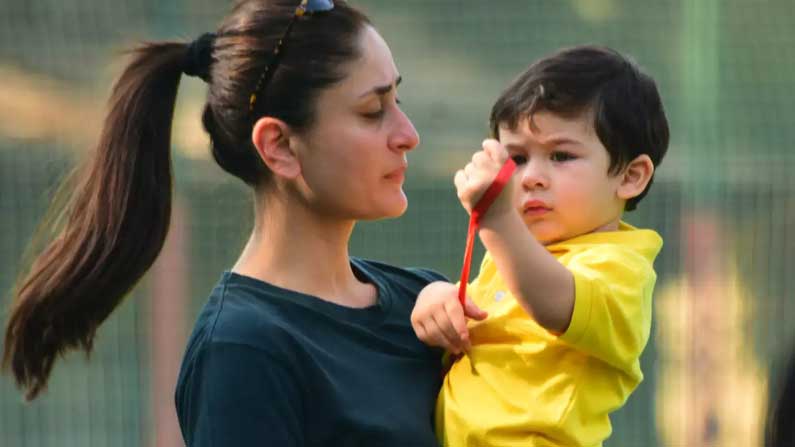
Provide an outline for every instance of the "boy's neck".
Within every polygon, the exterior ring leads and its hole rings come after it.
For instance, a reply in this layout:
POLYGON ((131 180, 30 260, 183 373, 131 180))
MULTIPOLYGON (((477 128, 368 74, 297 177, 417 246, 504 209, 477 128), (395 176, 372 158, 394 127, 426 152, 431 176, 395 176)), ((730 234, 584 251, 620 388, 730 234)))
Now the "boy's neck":
POLYGON ((539 241, 545 247, 557 244, 573 239, 590 234, 603 232, 607 232, 618 231, 620 228, 621 218, 621 214, 615 218, 604 224, 600 225, 593 229, 579 234, 575 234, 565 238, 565 239, 554 240, 543 242, 539 241))

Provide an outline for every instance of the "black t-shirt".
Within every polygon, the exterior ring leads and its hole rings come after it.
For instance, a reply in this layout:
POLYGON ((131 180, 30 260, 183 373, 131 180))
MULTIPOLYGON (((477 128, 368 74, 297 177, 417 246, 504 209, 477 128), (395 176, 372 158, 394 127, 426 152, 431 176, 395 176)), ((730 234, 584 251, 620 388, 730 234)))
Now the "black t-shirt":
POLYGON ((360 309, 346 307, 230 272, 224 273, 200 315, 190 339, 183 361, 176 390, 176 403, 181 429, 188 446, 280 446, 345 447, 349 446, 408 447, 438 446, 433 431, 433 410, 441 379, 441 351, 427 347, 417 339, 410 325, 410 316, 417 294, 427 283, 446 278, 428 270, 400 268, 352 257, 351 265, 359 278, 374 285, 378 291, 377 305, 360 309))

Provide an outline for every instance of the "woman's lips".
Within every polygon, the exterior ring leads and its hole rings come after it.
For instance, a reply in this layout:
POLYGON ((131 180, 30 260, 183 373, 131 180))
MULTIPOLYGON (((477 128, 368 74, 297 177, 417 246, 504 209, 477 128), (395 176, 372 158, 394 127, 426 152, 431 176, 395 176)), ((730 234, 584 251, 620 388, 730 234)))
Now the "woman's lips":
POLYGON ((405 165, 399 168, 390 172, 384 176, 385 179, 391 181, 401 183, 405 180, 405 172, 407 168, 405 165))

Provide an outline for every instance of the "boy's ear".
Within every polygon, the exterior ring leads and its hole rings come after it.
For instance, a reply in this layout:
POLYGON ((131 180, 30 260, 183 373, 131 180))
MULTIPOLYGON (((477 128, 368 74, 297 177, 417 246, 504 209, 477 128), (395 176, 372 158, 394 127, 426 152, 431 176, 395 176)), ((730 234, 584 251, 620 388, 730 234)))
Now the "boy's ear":
POLYGON ((617 191, 618 197, 623 200, 629 200, 641 194, 648 184, 651 179, 655 169, 652 161, 647 154, 641 154, 630 162, 622 171, 619 175, 620 181, 617 191))
POLYGON ((275 175, 290 179, 296 178, 301 172, 301 167, 295 151, 290 142, 291 130, 289 126, 281 120, 271 117, 262 117, 254 124, 252 132, 252 141, 260 157, 266 165, 275 175))

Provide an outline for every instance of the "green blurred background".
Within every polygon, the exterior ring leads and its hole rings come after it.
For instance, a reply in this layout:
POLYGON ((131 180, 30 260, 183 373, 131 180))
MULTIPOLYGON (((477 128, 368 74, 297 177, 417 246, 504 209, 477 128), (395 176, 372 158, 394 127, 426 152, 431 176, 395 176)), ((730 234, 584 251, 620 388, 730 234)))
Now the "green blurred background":
MULTIPOLYGON (((410 170, 406 186, 410 205, 405 217, 392 221, 359 224, 352 242, 352 253, 398 264, 432 267, 454 278, 460 268, 467 218, 456 201, 451 178, 486 134, 488 110, 501 89, 533 60, 558 48, 583 43, 603 43, 629 55, 657 79, 671 124, 672 143, 649 196, 625 220, 659 230, 667 243, 656 264, 659 272, 652 337, 642 359, 646 379, 614 418, 614 432, 606 446, 718 446, 749 447, 761 445, 765 409, 777 396, 777 379, 795 338, 791 251, 795 244, 786 232, 795 215, 795 156, 789 146, 795 139, 791 108, 795 68, 795 8, 791 0, 525 0, 366 0, 352 2, 368 12, 389 44, 404 78, 400 96, 423 141, 409 156, 410 170)), ((230 267, 247 237, 252 218, 249 192, 210 161, 207 143, 199 124, 204 85, 186 77, 180 89, 174 131, 177 206, 169 242, 154 269, 101 329, 89 363, 82 354, 71 354, 57 365, 47 393, 27 405, 7 375, 0 378, 0 446, 181 446, 174 420, 173 387, 185 339, 200 306, 222 271, 230 267)), ((215 27, 232 2, 203 0, 57 0, 0 0, 0 288, 5 322, 13 280, 20 271, 25 250, 59 180, 91 147, 99 127, 106 96, 123 62, 120 51, 141 40, 190 39, 215 27)))

